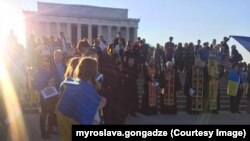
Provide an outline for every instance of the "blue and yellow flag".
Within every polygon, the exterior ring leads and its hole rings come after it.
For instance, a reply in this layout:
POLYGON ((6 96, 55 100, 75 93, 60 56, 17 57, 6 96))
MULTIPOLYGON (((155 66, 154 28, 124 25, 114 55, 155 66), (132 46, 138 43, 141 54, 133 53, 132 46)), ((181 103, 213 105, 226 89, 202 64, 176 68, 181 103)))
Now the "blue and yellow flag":
POLYGON ((244 36, 230 36, 232 37, 241 44, 244 48, 250 52, 250 37, 244 36))
POLYGON ((228 81, 227 94, 232 96, 236 96, 237 94, 240 82, 240 78, 241 79, 239 74, 238 74, 233 70, 232 69, 229 73, 228 77, 229 77, 228 81))
POLYGON ((96 89, 90 84, 82 80, 77 81, 72 79, 67 79, 67 80, 63 82, 60 89, 62 90, 61 98, 58 104, 58 112, 60 112, 62 116, 64 116, 71 119, 76 123, 81 124, 92 124, 95 115, 98 110, 98 107, 101 100, 101 96, 97 93, 96 89))

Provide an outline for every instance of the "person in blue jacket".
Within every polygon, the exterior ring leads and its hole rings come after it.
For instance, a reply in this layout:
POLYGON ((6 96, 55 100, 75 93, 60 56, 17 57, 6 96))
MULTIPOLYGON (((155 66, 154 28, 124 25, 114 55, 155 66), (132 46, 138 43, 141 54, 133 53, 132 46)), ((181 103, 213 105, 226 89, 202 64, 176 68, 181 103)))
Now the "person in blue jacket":
POLYGON ((44 57, 43 56, 41 65, 36 74, 33 81, 33 89, 39 91, 40 95, 40 120, 40 129, 42 138, 46 139, 50 138, 50 135, 53 134, 57 134, 53 129, 54 122, 55 116, 55 106, 57 102, 57 98, 58 99, 56 95, 52 96, 51 95, 50 93, 43 95, 42 91, 48 88, 55 87, 56 84, 55 79, 54 73, 51 60, 47 57, 44 57))
POLYGON ((230 109, 231 113, 240 113, 239 108, 240 101, 243 93, 242 83, 242 78, 240 72, 240 67, 238 63, 234 63, 236 64, 233 64, 232 68, 229 72, 228 76, 228 80, 229 80, 233 81, 238 82, 238 86, 236 95, 235 96, 231 96, 230 101, 230 109))

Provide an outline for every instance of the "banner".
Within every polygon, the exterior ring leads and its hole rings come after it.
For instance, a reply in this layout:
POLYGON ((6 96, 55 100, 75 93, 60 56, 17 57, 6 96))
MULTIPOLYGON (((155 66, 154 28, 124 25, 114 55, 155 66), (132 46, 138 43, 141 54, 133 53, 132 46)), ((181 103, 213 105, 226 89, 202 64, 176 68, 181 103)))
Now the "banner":
POLYGON ((250 52, 250 37, 242 36, 230 36, 233 38, 237 41, 246 49, 250 52))

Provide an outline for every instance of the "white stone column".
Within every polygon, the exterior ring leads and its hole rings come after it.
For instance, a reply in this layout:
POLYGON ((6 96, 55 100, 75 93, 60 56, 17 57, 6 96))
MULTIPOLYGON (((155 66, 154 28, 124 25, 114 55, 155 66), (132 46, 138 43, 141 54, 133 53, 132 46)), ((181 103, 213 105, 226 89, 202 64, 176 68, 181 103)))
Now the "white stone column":
POLYGON ((56 37, 54 38, 59 38, 60 36, 61 29, 60 28, 60 23, 57 22, 56 25, 56 37))
POLYGON ((134 27, 134 41, 133 41, 134 43, 137 39, 137 37, 138 27, 134 27))
POLYGON ((112 42, 112 38, 111 35, 112 34, 111 31, 111 26, 108 26, 108 36, 107 40, 108 44, 112 42))
POLYGON ((117 33, 120 32, 121 32, 121 27, 117 27, 117 33))
POLYGON ((30 32, 29 28, 30 24, 30 21, 26 20, 25 24, 26 30, 25 31, 26 35, 25 33, 26 39, 26 41, 28 41, 30 36, 30 32))
POLYGON ((81 24, 77 24, 77 41, 78 43, 81 39, 81 24))
POLYGON ((102 35, 102 25, 98 25, 98 31, 97 35, 98 33, 97 37, 99 38, 100 35, 102 35))
POLYGON ((53 31, 52 28, 53 28, 50 22, 48 22, 48 37, 49 37, 54 34, 51 32, 53 31))
POLYGON ((129 38, 129 27, 126 27, 126 41, 127 41, 131 40, 129 38))
POLYGON ((30 35, 33 34, 34 36, 35 30, 35 21, 31 21, 30 24, 31 22, 31 28, 30 35))
POLYGON ((67 23, 66 27, 67 25, 67 32, 66 30, 67 34, 67 42, 70 43, 72 42, 71 31, 71 23, 67 23))
POLYGON ((39 36, 39 30, 38 32, 39 28, 39 22, 38 21, 34 21, 34 32, 33 33, 37 39, 39 36))
POLYGON ((45 35, 44 36, 48 38, 49 38, 50 34, 50 31, 49 22, 45 22, 45 35))
POLYGON ((93 40, 92 42, 92 25, 88 25, 88 37, 89 43, 92 47, 93 40))

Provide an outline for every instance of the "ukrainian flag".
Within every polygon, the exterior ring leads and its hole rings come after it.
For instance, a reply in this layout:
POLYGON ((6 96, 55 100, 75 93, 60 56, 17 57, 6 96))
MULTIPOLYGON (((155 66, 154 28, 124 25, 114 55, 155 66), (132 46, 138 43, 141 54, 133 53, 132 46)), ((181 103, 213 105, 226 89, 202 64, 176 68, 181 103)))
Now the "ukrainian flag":
POLYGON ((229 72, 228 79, 229 77, 228 81, 227 94, 232 96, 236 96, 236 94, 237 94, 240 82, 240 75, 238 74, 233 70, 232 70, 229 72))
POLYGON ((66 141, 71 140, 72 135, 71 134, 72 125, 81 124, 83 124, 88 125, 93 124, 93 120, 95 115, 98 110, 98 107, 101 100, 101 96, 99 96, 95 88, 90 84, 85 81, 81 80, 74 80, 69 78, 63 82, 62 83, 60 89, 60 101, 59 101, 56 114, 57 114, 58 125, 60 130, 61 138, 61 140, 66 141))

